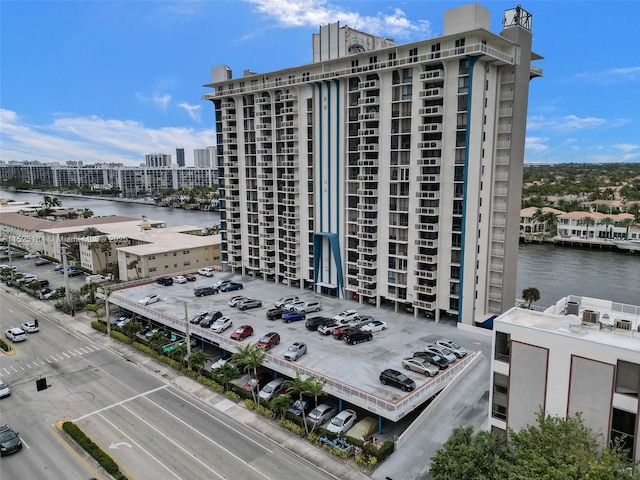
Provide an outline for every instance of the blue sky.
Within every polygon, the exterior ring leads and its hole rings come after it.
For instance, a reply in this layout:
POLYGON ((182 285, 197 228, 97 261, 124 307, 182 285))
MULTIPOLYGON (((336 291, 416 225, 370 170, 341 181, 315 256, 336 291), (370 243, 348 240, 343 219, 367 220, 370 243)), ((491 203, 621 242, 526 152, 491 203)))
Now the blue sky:
MULTIPOLYGON (((176 146, 185 148, 187 165, 193 165, 193 149, 215 144, 213 106, 201 99, 213 65, 227 64, 238 78, 245 69, 266 72, 312 62, 311 37, 321 26, 334 21, 404 43, 441 35, 444 10, 470 2, 413 0, 403 1, 272 0, 164 1, 0 1, 0 160, 119 162, 134 165, 144 162, 144 154, 159 152, 175 155, 176 146)), ((535 63, 544 70, 544 77, 531 82, 525 162, 530 163, 573 162, 640 162, 640 61, 637 20, 640 16, 640 1, 536 1, 521 2, 523 8, 533 14, 533 49, 546 58, 535 63)), ((515 7, 517 2, 478 1, 492 12, 492 32, 500 32, 503 11, 515 7)))

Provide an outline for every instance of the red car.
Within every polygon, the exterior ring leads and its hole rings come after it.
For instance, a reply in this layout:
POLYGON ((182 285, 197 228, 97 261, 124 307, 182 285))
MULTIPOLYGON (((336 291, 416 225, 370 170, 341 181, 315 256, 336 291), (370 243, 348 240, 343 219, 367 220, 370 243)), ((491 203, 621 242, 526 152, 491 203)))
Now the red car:
POLYGON ((264 372, 258 374, 250 379, 243 387, 243 389, 250 392, 252 389, 252 381, 255 381, 255 389, 258 390, 262 389, 266 384, 272 380, 272 376, 268 372, 264 372))
POLYGON ((234 331, 230 336, 231 339, 238 340, 242 340, 252 335, 253 335, 253 330, 252 326, 248 325, 243 325, 234 330, 234 331))
POLYGON ((269 350, 280 343, 280 335, 276 332, 269 332, 262 337, 256 344, 255 347, 259 349, 269 350))
POLYGON ((332 334, 334 338, 339 339, 339 340, 344 338, 342 337, 347 333, 353 331, 358 330, 358 328, 353 326, 345 325, 346 326, 337 327, 337 328, 333 330, 332 334))

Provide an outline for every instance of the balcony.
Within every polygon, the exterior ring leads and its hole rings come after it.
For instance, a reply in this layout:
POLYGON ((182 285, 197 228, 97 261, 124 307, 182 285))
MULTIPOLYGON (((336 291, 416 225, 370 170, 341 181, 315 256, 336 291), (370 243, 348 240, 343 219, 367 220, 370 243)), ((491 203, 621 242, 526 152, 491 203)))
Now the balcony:
POLYGON ((443 97, 444 93, 444 89, 443 88, 435 87, 437 88, 432 88, 424 90, 419 92, 419 97, 422 98, 439 98, 443 97))
POLYGON ((419 175, 415 178, 417 182, 426 183, 440 183, 441 179, 440 175, 419 175))
POLYGON ((428 124, 422 124, 418 126, 418 131, 423 133, 428 132, 442 132, 443 128, 441 123, 430 123, 428 124))
POLYGON ((363 105, 378 104, 380 100, 380 97, 376 96, 369 96, 367 97, 362 97, 358 99, 358 105, 363 105))
POLYGON ((375 136, 375 137, 379 136, 379 129, 377 128, 367 128, 369 129, 364 129, 358 130, 357 135, 361 137, 371 136, 375 136))
POLYGON ((380 115, 379 112, 368 112, 366 113, 362 113, 358 115, 358 120, 361 121, 376 121, 380 119, 380 115))
POLYGON ((439 199, 440 195, 439 191, 420 191, 415 193, 417 198, 430 199, 439 199))
POLYGON ((444 110, 443 106, 438 105, 434 105, 436 106, 423 107, 419 109, 419 114, 425 116, 433 116, 442 115, 444 110))
POLYGON ((424 294, 429 295, 435 295, 437 292, 437 287, 435 286, 419 285, 414 285, 414 291, 424 294))
POLYGON ((435 232, 439 230, 439 224, 435 223, 417 223, 419 224, 415 224, 415 229, 418 230, 422 231, 435 232))
POLYGON ((441 149, 442 147, 442 141, 438 140, 433 140, 429 141, 426 141, 418 142, 418 145, 417 145, 419 149, 441 149))
POLYGON ((358 151, 379 151, 379 144, 359 144, 358 147, 358 151))
POLYGON ((432 264, 436 264, 438 260, 438 259, 437 255, 423 255, 418 254, 414 255, 414 260, 423 263, 432 264))
POLYGON ((433 70, 421 72, 419 76, 420 80, 425 80, 440 79, 444 78, 444 70, 440 69, 436 70, 433 70))
POLYGON ((360 90, 375 89, 379 87, 379 81, 377 80, 369 80, 367 81, 358 83, 358 89, 360 90))
POLYGON ((418 207, 415 209, 415 213, 422 215, 438 216, 440 212, 438 207, 418 207))

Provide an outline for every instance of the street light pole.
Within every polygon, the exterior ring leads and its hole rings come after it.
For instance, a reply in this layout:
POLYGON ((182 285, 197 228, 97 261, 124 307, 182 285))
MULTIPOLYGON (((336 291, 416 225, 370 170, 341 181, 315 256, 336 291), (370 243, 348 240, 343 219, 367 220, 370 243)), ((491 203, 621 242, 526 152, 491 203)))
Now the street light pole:
POLYGON ((111 329, 110 316, 110 312, 109 299, 110 289, 107 285, 103 289, 104 293, 105 303, 106 329, 107 327, 107 338, 109 341, 110 337, 111 329))
POLYGON ((188 310, 187 303, 185 300, 183 303, 184 307, 185 327, 185 339, 187 351, 187 357, 191 357, 191 353, 190 330, 190 324, 188 314, 188 310))
POLYGON ((67 307, 70 307, 70 298, 69 281, 67 265, 67 247, 62 245, 61 250, 62 254, 63 268, 65 288, 65 298, 67 307))

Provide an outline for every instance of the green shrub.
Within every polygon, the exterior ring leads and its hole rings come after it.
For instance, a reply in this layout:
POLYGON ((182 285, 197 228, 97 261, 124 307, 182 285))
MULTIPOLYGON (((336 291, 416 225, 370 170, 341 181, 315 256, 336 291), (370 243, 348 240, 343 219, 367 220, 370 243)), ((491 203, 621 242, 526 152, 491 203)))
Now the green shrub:
POLYGON ((8 352, 10 349, 9 345, 7 345, 4 341, 0 339, 0 349, 1 349, 6 352, 8 352))
POLYGON ((111 330, 111 337, 121 342, 121 343, 130 344, 131 342, 129 338, 125 335, 119 331, 115 330, 111 330))
POLYGON ((255 410, 257 407, 257 406, 253 400, 247 399, 245 399, 244 402, 245 406, 249 409, 251 410, 255 410))
POLYGON ((294 433, 300 436, 304 436, 306 432, 305 431, 303 427, 287 419, 281 419, 279 422, 280 425, 293 433, 294 433))
POLYGON ((276 417, 276 413, 271 410, 261 405, 256 406, 256 411, 264 417, 272 419, 276 417))
POLYGON ((103 322, 96 321, 92 321, 91 323, 91 327, 96 330, 106 334, 107 328, 106 329, 106 324, 103 322))
POLYGON ((236 402, 237 402, 241 399, 240 398, 234 391, 227 391, 226 394, 227 397, 232 400, 236 402))

